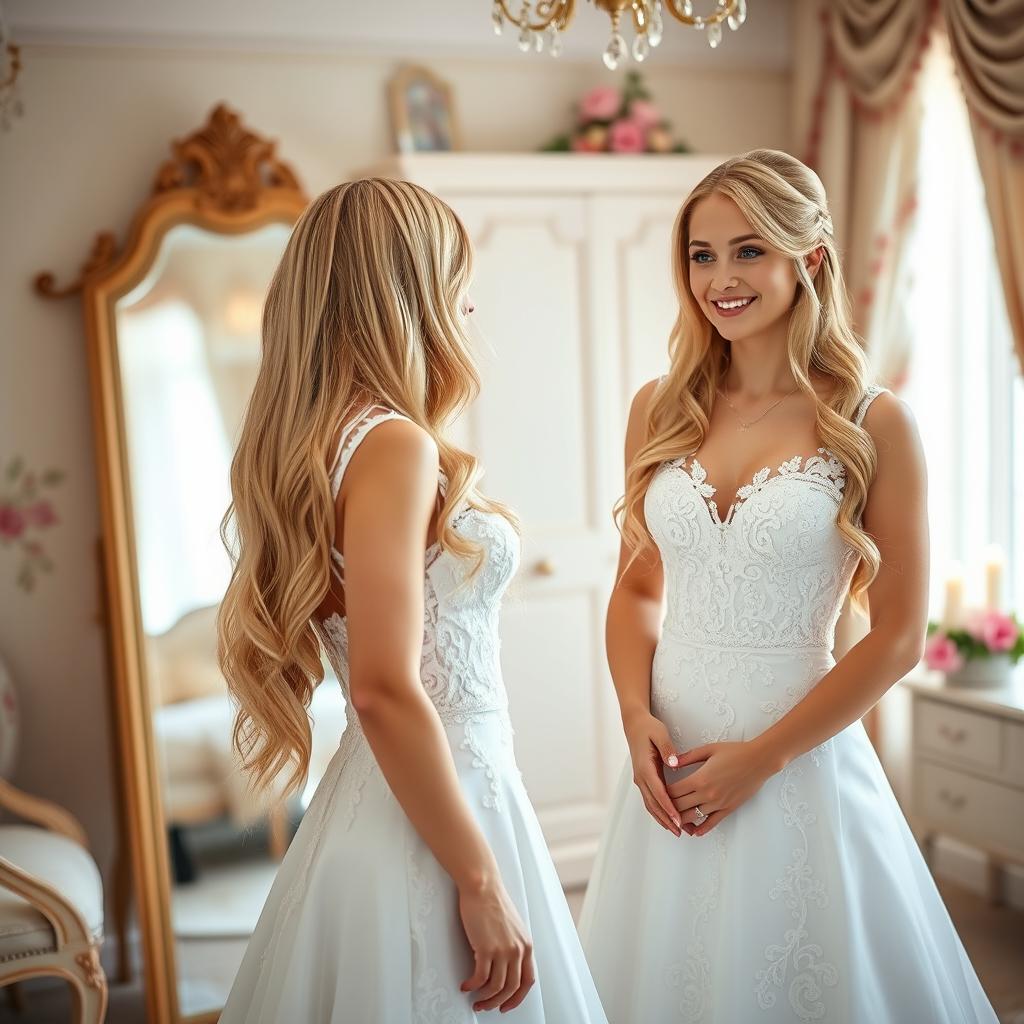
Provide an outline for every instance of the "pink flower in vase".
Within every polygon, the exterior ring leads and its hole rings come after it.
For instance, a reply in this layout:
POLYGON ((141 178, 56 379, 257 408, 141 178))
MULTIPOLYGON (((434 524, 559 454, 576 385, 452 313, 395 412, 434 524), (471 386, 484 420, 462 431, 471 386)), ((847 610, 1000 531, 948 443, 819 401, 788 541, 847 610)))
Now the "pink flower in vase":
POLYGON ((2 504, 0 508, 0 536, 11 538, 18 537, 23 531, 26 525, 25 518, 20 509, 11 504, 2 504))
POLYGON ((629 117, 645 129, 654 127, 660 123, 662 117, 652 102, 640 99, 632 101, 629 110, 629 117))
POLYGON ((610 149, 615 152, 624 153, 637 153, 644 152, 646 148, 646 136, 644 128, 636 122, 629 119, 622 119, 612 124, 609 135, 610 149))
POLYGON ((1016 642, 1019 634, 1019 628, 1010 616, 998 610, 989 610, 982 613, 979 624, 979 637, 992 652, 1004 652, 1010 650, 1016 642))
POLYGON ((611 86, 597 86, 585 94, 579 104, 579 115, 581 121, 600 120, 611 120, 619 111, 622 100, 619 90, 611 86))
POLYGON ((924 654, 924 661, 929 669, 948 673, 960 669, 964 662, 955 644, 945 633, 935 632, 926 642, 924 654))

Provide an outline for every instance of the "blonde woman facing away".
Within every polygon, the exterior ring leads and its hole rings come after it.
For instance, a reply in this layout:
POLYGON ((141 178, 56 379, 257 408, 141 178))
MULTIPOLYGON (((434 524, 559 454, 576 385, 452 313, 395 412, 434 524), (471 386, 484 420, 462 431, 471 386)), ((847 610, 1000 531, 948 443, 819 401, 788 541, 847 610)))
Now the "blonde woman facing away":
POLYGON ((498 605, 519 561, 519 537, 511 512, 476 491, 477 461, 445 438, 445 424, 474 396, 478 383, 465 334, 472 252, 464 227, 446 205, 422 188, 402 181, 363 179, 340 185, 318 197, 300 217, 271 284, 264 311, 262 360, 231 470, 232 502, 221 528, 235 565, 219 618, 220 662, 238 708, 234 739, 257 785, 291 765, 290 790, 301 784, 309 768, 311 737, 307 711, 326 650, 348 702, 348 725, 282 862, 220 1018, 221 1024, 396 1024, 479 1021, 495 1008, 517 1023, 606 1022, 557 876, 518 771, 498 654, 498 605))
POLYGON ((859 719, 922 656, 929 560, 925 465, 913 416, 896 396, 868 382, 862 349, 853 332, 824 190, 815 173, 782 151, 755 150, 721 164, 696 186, 679 211, 673 234, 674 276, 681 310, 671 337, 668 375, 641 388, 634 401, 627 430, 625 495, 617 507, 622 535, 620 574, 607 611, 607 648, 631 756, 622 775, 581 914, 580 933, 606 1011, 615 1024, 827 1021, 848 1024, 958 1024, 996 1020, 859 719), (832 655, 835 623, 848 592, 870 611, 870 631, 837 662, 832 655))

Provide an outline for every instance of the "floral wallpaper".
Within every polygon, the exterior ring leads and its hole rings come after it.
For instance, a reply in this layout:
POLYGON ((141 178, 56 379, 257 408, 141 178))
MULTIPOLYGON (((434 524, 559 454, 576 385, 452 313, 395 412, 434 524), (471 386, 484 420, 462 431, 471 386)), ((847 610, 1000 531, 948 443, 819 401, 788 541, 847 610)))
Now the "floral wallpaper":
POLYGON ((44 539, 45 532, 59 522, 49 491, 64 479, 64 472, 53 467, 39 472, 29 469, 21 456, 14 456, 8 463, 0 481, 0 564, 12 565, 17 585, 27 592, 33 591, 39 574, 52 572, 53 562, 47 552, 44 539))

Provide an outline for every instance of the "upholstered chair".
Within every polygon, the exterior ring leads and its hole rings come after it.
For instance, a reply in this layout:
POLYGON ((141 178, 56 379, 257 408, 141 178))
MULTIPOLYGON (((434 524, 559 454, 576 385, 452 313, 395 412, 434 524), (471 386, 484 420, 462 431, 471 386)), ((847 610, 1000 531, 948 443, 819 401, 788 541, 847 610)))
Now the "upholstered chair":
POLYGON ((88 849, 85 833, 75 817, 54 803, 26 794, 0 778, 0 808, 29 823, 0 823, 0 987, 45 974, 63 977, 71 984, 75 1007, 72 1020, 77 1024, 99 1024, 104 1020, 107 1003, 107 981, 100 963, 99 951, 103 940, 103 891, 100 873, 88 849))

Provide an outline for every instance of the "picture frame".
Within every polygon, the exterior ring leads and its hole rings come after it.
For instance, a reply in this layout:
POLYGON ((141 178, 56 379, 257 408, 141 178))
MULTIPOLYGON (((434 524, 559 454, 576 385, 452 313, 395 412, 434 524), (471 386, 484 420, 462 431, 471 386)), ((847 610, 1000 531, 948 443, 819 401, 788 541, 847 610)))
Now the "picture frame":
POLYGON ((400 153, 451 151, 462 148, 450 85, 425 67, 413 64, 403 64, 398 69, 389 81, 389 101, 395 150, 400 153))

